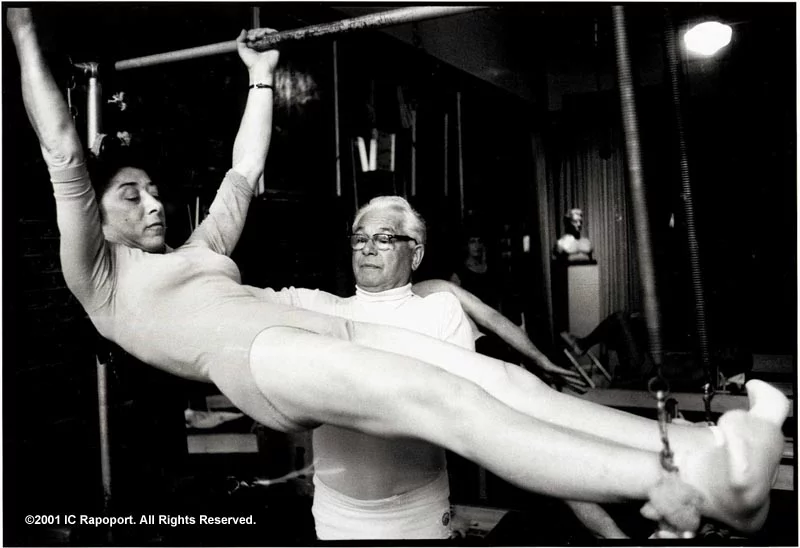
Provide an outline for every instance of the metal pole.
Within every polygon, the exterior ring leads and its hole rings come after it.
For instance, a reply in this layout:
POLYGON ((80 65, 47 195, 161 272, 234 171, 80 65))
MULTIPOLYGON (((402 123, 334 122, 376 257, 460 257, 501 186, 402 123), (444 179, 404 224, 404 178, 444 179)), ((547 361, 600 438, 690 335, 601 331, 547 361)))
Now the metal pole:
POLYGON ((625 24, 624 8, 620 6, 612 6, 619 88, 629 179, 629 184, 636 235, 636 244, 643 295, 645 316, 649 338, 649 346, 651 357, 659 373, 662 362, 662 346, 660 334, 660 314, 656 290, 653 255, 647 206, 638 129, 638 123, 625 24))
MULTIPOLYGON (((110 429, 109 422, 107 364, 96 357, 98 408, 99 438, 101 473, 101 479, 103 491, 103 508, 104 514, 108 515, 111 509, 112 492, 111 473, 111 460, 109 434, 110 429)), ((78 63, 73 66, 88 76, 87 111, 87 134, 86 138, 87 146, 95 155, 99 155, 102 138, 102 86, 98 76, 98 65, 95 61, 87 63, 78 63)))
POLYGON ((411 113, 412 120, 411 123, 411 196, 416 196, 416 149, 417 127, 417 111, 415 108, 411 113))
POLYGON ((465 217, 465 197, 464 193, 465 189, 464 184, 463 159, 463 143, 461 101, 461 93, 460 91, 456 93, 457 121, 457 135, 458 157, 459 190, 460 198, 460 210, 462 222, 465 217))
POLYGON ((354 212, 358 211, 359 208, 358 189, 357 170, 355 161, 354 144, 353 140, 349 138, 348 142, 350 150, 352 171, 353 179, 353 184, 354 212))
MULTIPOLYGON (((284 43, 331 35, 339 35, 357 30, 376 29, 405 23, 451 16, 488 8, 485 6, 414 6, 376 13, 330 23, 319 24, 292 30, 283 31, 265 37, 253 46, 260 52, 284 43)), ((115 69, 119 71, 235 52, 237 48, 236 40, 213 44, 115 62, 115 69)))
POLYGON ((100 142, 98 141, 102 128, 102 85, 98 76, 98 64, 94 62, 77 64, 77 68, 82 69, 88 77, 87 108, 87 148, 95 152, 95 154, 99 153, 100 142), (93 150, 96 145, 98 150, 93 150))
POLYGON ((101 478, 103 490, 103 508, 105 514, 109 514, 112 494, 111 473, 111 464, 109 432, 108 390, 107 379, 107 364, 101 361, 99 357, 96 357, 98 404, 99 432, 101 471, 101 478))
POLYGON ((334 111, 335 165, 336 196, 341 198, 342 194, 340 134, 339 105, 339 88, 338 65, 338 43, 334 39, 333 44, 333 93, 334 111))
POLYGON ((449 178, 449 143, 448 139, 449 131, 449 117, 447 112, 444 115, 444 150, 443 155, 444 159, 443 170, 443 179, 444 185, 443 190, 445 198, 448 196, 449 178))

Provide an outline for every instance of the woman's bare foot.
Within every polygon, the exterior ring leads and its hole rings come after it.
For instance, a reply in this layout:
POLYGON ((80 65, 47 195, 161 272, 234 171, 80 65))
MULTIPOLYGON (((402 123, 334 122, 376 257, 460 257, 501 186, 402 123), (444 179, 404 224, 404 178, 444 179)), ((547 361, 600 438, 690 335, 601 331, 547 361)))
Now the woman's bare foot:
POLYGON ((718 422, 718 427, 725 441, 711 448, 688 454, 679 465, 681 479, 699 490, 703 496, 701 513, 746 533, 757 531, 763 524, 768 514, 770 490, 775 478, 783 450, 784 440, 781 427, 788 413, 790 403, 780 391, 761 381, 753 380, 746 384, 751 406, 749 411, 735 410, 725 413, 718 422))

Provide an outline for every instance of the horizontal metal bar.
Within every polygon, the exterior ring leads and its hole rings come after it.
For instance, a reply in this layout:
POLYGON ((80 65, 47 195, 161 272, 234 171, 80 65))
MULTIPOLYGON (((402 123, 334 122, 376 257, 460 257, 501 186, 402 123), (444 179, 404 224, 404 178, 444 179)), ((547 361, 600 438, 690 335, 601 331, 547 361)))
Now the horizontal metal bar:
MULTIPOLYGON (((451 16, 485 9, 489 6, 414 6, 370 14, 343 20, 284 31, 269 35, 254 45, 254 49, 262 51, 283 43, 333 35, 339 35, 357 30, 376 29, 405 23, 451 16)), ((235 52, 237 48, 236 40, 224 42, 125 60, 116 62, 115 69, 119 71, 235 52)))

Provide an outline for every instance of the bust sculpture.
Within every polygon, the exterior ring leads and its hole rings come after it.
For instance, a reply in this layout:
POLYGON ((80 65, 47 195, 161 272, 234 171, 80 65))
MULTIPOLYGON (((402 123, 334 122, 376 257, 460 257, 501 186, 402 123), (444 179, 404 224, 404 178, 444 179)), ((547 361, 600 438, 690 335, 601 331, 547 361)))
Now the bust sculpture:
POLYGON ((571 262, 587 261, 592 259, 593 246, 591 242, 588 238, 581 236, 581 232, 583 223, 583 211, 578 208, 572 208, 567 211, 564 216, 565 229, 564 233, 558 240, 555 245, 554 252, 556 257, 571 262))

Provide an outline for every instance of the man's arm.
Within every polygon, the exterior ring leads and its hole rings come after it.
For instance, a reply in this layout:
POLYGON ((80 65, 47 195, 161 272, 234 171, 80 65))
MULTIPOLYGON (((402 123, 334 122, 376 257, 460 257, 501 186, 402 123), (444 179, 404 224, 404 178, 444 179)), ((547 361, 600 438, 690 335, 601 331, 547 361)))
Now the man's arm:
POLYGON ((436 338, 473 351, 475 350, 475 333, 468 317, 454 296, 443 292, 428 296, 429 302, 441 316, 438 322, 436 338))
POLYGON ((497 311, 484 303, 472 293, 452 283, 441 280, 428 280, 414 284, 413 291, 420 296, 425 296, 438 292, 449 292, 456 297, 467 314, 479 325, 494 333, 521 354, 529 359, 543 371, 564 377, 568 383, 571 379, 581 383, 580 376, 576 373, 553 364, 547 358, 532 342, 523 330, 497 311))

